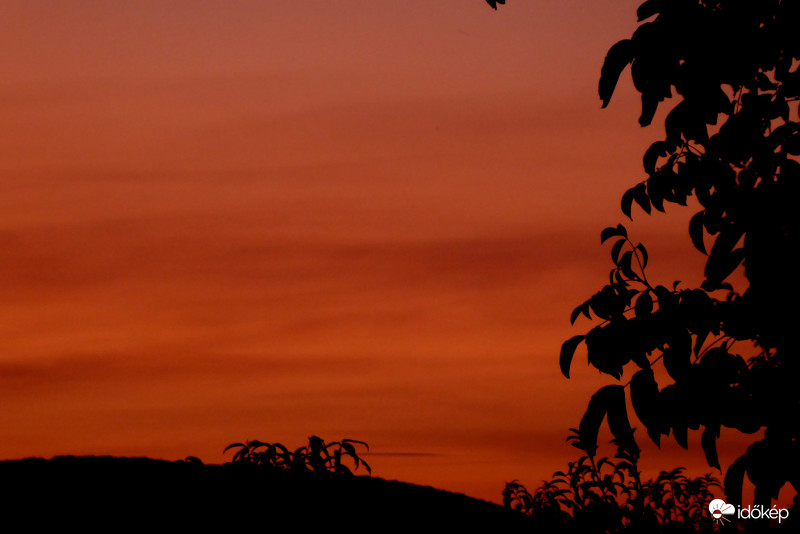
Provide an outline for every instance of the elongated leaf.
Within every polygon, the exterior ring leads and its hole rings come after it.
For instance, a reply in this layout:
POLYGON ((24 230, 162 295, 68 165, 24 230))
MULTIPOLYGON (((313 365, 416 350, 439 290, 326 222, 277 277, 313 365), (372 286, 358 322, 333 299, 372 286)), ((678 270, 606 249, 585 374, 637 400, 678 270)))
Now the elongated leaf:
POLYGON ((602 107, 605 108, 609 103, 621 74, 625 67, 633 61, 635 54, 635 45, 631 40, 627 39, 618 42, 611 47, 608 52, 601 70, 601 75, 598 89, 599 95, 603 103, 602 107))
POLYGON ((645 184, 639 184, 635 189, 634 196, 634 200, 647 214, 651 214, 651 204, 647 191, 645 184))
POLYGON ((705 214, 705 210, 701 210, 692 217, 689 223, 689 234, 693 244, 694 244, 695 248, 704 254, 707 254, 703 237, 704 233, 703 222, 703 218, 705 214))
POLYGON ((659 401, 659 390, 652 369, 645 369, 637 372, 631 380, 630 389, 631 401, 636 415, 645 426, 651 439, 660 447, 660 439, 663 427, 663 417, 661 407, 659 401))
POLYGON ((632 219, 631 212, 632 214, 632 205, 634 201, 635 191, 635 187, 629 189, 623 194, 621 202, 621 209, 624 214, 630 219, 632 219))
MULTIPOLYGON (((341 448, 345 453, 349 455, 355 460, 356 466, 358 465, 358 457, 356 453, 355 448, 352 444, 348 443, 342 443, 341 448)), ((340 455, 341 451, 336 451, 336 455, 340 455)))
POLYGON ((229 445, 223 450, 223 454, 224 453, 231 449, 235 447, 242 447, 246 448, 246 445, 243 443, 236 442, 229 445))
POLYGON ((629 444, 632 439, 632 430, 628 433, 629 425, 625 408, 625 402, 624 387, 620 385, 608 385, 597 391, 591 398, 586 411, 579 425, 578 434, 580 446, 591 458, 595 455, 597 448, 597 438, 600 426, 605 416, 609 414, 609 425, 612 426, 611 418, 613 418, 613 425, 611 429, 617 439, 626 440, 629 444))
POLYGON ((637 275, 633 270, 631 265, 633 258, 633 251, 626 251, 622 256, 619 263, 619 267, 623 274, 631 280, 637 279, 637 275))
POLYGON ((346 438, 342 441, 343 445, 345 443, 350 443, 363 445, 367 450, 369 450, 369 446, 366 442, 358 440, 350 439, 351 438, 346 438))
POLYGON ((619 262, 619 256, 622 249, 628 240, 624 239, 619 239, 613 246, 611 252, 612 261, 616 266, 619 262))
POLYGON ((701 437, 701 442, 707 462, 711 466, 720 469, 720 466, 717 452, 716 441, 719 436, 720 430, 720 424, 714 425, 713 424, 705 427, 701 437))
POLYGON ((648 263, 648 254, 646 248, 641 243, 635 246, 635 248, 639 251, 641 258, 642 264, 642 268, 646 267, 648 263))
POLYGON ((619 447, 628 452, 633 453, 638 450, 631 425, 628 417, 625 399, 624 386, 620 385, 606 386, 609 388, 607 410, 608 421, 609 427, 619 447))
POLYGON ((589 306, 588 301, 575 308, 570 316, 570 320, 571 324, 574 324, 580 314, 582 314, 591 320, 591 316, 589 310, 589 306))
POLYGON ((593 457, 597 450, 597 438, 600 426, 607 413, 610 398, 613 394, 609 393, 609 387, 615 386, 607 386, 597 391, 591 398, 586 411, 580 422, 578 431, 579 437, 577 445, 586 452, 588 456, 593 457))
MULTIPOLYGON (((647 126, 651 123, 653 118, 662 99, 656 94, 651 91, 646 91, 641 93, 642 111, 638 120, 639 124, 643 127, 647 126)), ((641 65, 641 60, 634 61, 634 73, 637 65, 641 65)))
POLYGON ((574 353, 578 345, 585 339, 586 335, 577 335, 564 342, 561 349, 560 358, 560 366, 562 374, 569 379, 569 373, 574 353))
POLYGON ((666 140, 669 145, 676 146, 681 143, 682 137, 686 128, 686 124, 690 119, 687 112, 688 107, 685 100, 675 106, 669 113, 665 119, 666 140))
POLYGON ((372 470, 370 465, 362 458, 359 460, 361 461, 361 465, 366 469, 369 474, 371 474, 372 470))
POLYGON ((673 197, 673 193, 667 180, 662 173, 658 172, 650 176, 646 183, 647 194, 653 207, 660 212, 665 213, 664 204, 665 200, 669 200, 673 197))

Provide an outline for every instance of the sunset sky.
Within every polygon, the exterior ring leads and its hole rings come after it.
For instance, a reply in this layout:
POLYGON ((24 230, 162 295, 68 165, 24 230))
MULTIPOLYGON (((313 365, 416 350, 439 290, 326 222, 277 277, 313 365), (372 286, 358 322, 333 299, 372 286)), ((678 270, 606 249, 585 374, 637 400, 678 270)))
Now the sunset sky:
MULTIPOLYGON (((614 380, 588 367, 579 351, 570 381, 557 368, 560 344, 592 326, 583 318, 571 328, 569 312, 602 286, 612 265, 598 232, 623 220, 618 204, 624 190, 644 178, 640 156, 663 132, 663 109, 647 130, 637 125, 639 103, 626 72, 609 108, 602 110, 596 87, 606 50, 635 29, 637 0, 510 0, 495 13, 482 0, 142 1, 135 2, 14 0, 3 3, 0 30, 0 457, 104 454, 179 459, 192 454, 211 464, 229 460, 221 451, 230 442, 257 438, 298 447, 313 433, 329 440, 352 438, 369 442, 374 475, 435 486, 497 501, 505 481, 517 478, 532 488, 579 454, 564 442, 598 386, 614 380)), ((692 248, 685 229, 691 210, 674 209, 669 215, 636 216, 628 229, 651 250, 650 279, 699 283, 703 257, 692 248)), ((640 430, 647 470, 685 465, 706 472, 697 434, 687 455, 669 440, 660 454, 640 430)), ((742 450, 722 449, 723 468, 742 450)))

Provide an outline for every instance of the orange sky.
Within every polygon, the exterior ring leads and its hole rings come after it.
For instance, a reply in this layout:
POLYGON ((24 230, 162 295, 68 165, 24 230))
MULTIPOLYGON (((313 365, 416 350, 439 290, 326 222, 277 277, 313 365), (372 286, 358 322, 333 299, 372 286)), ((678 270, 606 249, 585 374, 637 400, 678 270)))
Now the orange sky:
MULTIPOLYGON (((622 220, 618 202, 625 188, 642 179, 641 154, 663 128, 639 129, 637 98, 625 77, 610 108, 602 111, 595 87, 607 47, 634 31, 637 1, 515 0, 495 13, 481 0, 225 2, 73 0, 69 2, 15 1, 4 3, 0 27, 0 327, 0 458, 85 454, 143 455, 171 459, 194 455, 217 464, 227 443, 251 438, 300 446, 311 433, 330 440, 348 437, 367 441, 378 454, 370 458, 376 474, 498 500, 504 481, 518 478, 532 487, 577 455, 564 442, 569 427, 576 426, 592 392, 607 380, 577 361, 572 381, 557 370, 560 342, 589 328, 587 321, 570 328, 569 311, 601 287, 611 265, 598 231, 622 220)), ((685 237, 689 210, 669 216, 639 217, 634 234, 651 248, 652 277, 697 283, 702 259, 685 237)), ((703 464, 699 446, 682 456, 670 442, 663 453, 644 458, 650 468, 703 464)))

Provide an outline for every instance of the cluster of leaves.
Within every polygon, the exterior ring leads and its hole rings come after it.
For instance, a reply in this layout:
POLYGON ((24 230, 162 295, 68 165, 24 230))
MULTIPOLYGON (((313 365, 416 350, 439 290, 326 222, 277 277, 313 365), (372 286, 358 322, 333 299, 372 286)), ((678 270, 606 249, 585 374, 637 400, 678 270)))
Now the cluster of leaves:
MULTIPOLYGON (((507 483, 503 493, 504 506, 532 517, 544 531, 612 533, 623 532, 646 532, 651 533, 677 531, 713 531, 713 522, 709 520, 707 505, 713 499, 712 488, 721 486, 711 474, 693 479, 684 476, 682 468, 662 472, 654 479, 642 482, 637 465, 637 457, 619 449, 617 460, 584 456, 568 464, 567 472, 559 471, 532 493, 516 480, 507 483)), ((570 438, 576 446, 582 447, 576 431, 570 438)))
POLYGON ((235 450, 231 463, 238 464, 252 464, 268 470, 302 472, 306 471, 317 472, 331 472, 350 475, 362 465, 371 475, 371 466, 356 452, 356 445, 362 445, 369 451, 368 445, 362 441, 347 439, 326 444, 322 439, 316 436, 310 436, 308 445, 291 451, 280 443, 269 443, 256 440, 233 443, 227 446, 224 451, 235 450), (345 462, 348 457, 353 466, 352 471, 345 462))
POLYGON ((665 203, 686 206, 688 197, 694 196, 701 207, 689 223, 689 236, 696 249, 707 255, 702 284, 694 289, 652 284, 644 274, 648 259, 644 245, 634 245, 622 224, 603 230, 600 241, 614 240, 611 253, 614 264, 608 284, 573 312, 572 323, 581 315, 603 321, 584 335, 573 337, 562 345, 560 364, 567 377, 575 349, 584 342, 590 365, 620 381, 628 363, 638 369, 628 383, 605 386, 593 396, 578 430, 590 458, 596 454, 597 432, 605 416, 615 437, 628 452, 638 451, 626 410, 625 390, 629 385, 632 408, 654 442, 671 433, 680 446, 687 447, 687 429, 702 430, 701 442, 709 465, 720 468, 715 444, 723 426, 751 434, 765 428, 764 436, 730 467, 724 482, 728 503, 741 504, 741 485, 745 474, 756 486, 756 503, 768 504, 787 481, 800 490, 800 373, 795 336, 800 288, 793 255, 799 248, 800 152, 800 38, 800 2, 785 0, 646 0, 638 10, 640 25, 631 38, 619 42, 610 49, 600 74, 599 93, 604 107, 609 103, 621 72, 630 64, 633 83, 642 97, 641 126, 650 124, 660 103, 672 98, 676 103, 665 117, 666 138, 652 144, 643 157, 646 179, 623 194, 621 211, 630 218, 634 203, 647 213, 665 210, 665 203), (660 360, 671 382, 660 389, 653 367, 660 360), (744 287, 734 288, 730 276, 744 264, 744 287), (750 351, 747 360, 733 350, 733 346, 750 351))
POLYGON ((561 371, 568 377, 575 350, 581 342, 586 345, 589 364, 619 380, 627 364, 632 363, 639 369, 627 384, 602 387, 592 398, 579 428, 581 440, 590 456, 595 455, 598 430, 605 416, 615 437, 627 451, 637 450, 626 409, 625 388, 629 386, 632 405, 653 441, 660 445, 661 436, 671 432, 681 446, 687 447, 687 430, 704 426, 703 445, 709 465, 719 468, 715 443, 722 425, 750 433, 759 429, 762 423, 753 390, 756 384, 747 383, 748 365, 741 356, 731 351, 736 338, 722 328, 734 322, 739 309, 735 299, 718 300, 702 289, 681 289, 676 281, 671 288, 650 284, 645 274, 648 258, 647 250, 641 243, 634 245, 623 225, 603 230, 601 241, 617 238, 610 252, 615 266, 610 272, 609 283, 595 295, 575 309, 571 317, 573 324, 580 315, 603 320, 586 334, 575 336, 563 344, 560 359, 561 371), (652 367, 660 360, 674 383, 659 390, 652 367))

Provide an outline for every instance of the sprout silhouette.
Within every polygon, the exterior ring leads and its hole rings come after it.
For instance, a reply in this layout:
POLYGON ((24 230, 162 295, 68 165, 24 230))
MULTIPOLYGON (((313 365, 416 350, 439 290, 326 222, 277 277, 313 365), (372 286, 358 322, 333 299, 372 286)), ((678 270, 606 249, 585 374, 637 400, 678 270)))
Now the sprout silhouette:
MULTIPOLYGON (((659 532, 688 530, 701 532, 713 530, 713 523, 706 512, 707 503, 714 498, 711 492, 712 487, 720 487, 719 481, 709 474, 691 480, 683 474, 683 467, 661 472, 654 480, 641 481, 637 464, 638 456, 629 453, 623 448, 619 448, 615 459, 601 458, 595 462, 594 458, 584 455, 576 461, 569 462, 567 471, 557 471, 534 492, 530 492, 516 480, 507 483, 503 493, 504 507, 529 516, 539 522, 541 527, 557 530, 566 527, 589 532, 613 532, 626 531, 659 532)), ((572 429, 571 442, 580 444, 577 430, 572 429)))
POLYGON ((312 472, 331 472, 352 475, 355 470, 362 466, 371 475, 371 466, 356 452, 356 445, 363 445, 368 451, 369 447, 366 442, 350 439, 345 439, 326 444, 323 439, 317 436, 311 436, 307 446, 300 447, 292 451, 280 443, 269 443, 256 440, 232 443, 225 448, 223 452, 235 451, 231 463, 238 464, 253 464, 266 469, 275 471, 312 472), (344 461, 348 456, 353 464, 352 470, 344 461))

